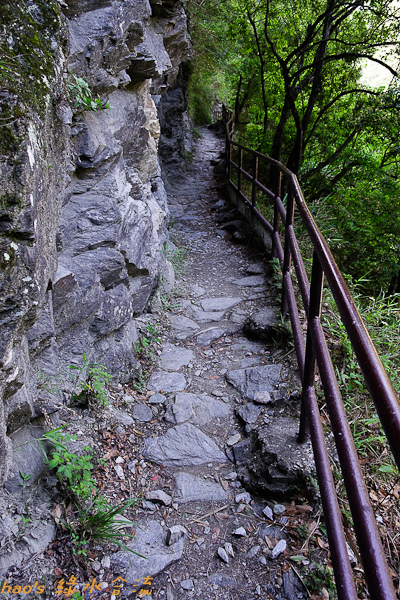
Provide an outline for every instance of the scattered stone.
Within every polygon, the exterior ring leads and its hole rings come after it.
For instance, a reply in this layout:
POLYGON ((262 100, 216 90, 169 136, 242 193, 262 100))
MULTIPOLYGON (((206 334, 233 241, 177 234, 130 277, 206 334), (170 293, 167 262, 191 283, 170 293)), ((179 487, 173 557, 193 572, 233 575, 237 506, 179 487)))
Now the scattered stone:
POLYGON ((248 403, 237 408, 236 412, 245 423, 250 424, 255 424, 259 416, 262 411, 262 407, 256 406, 251 402, 248 403))
POLYGON ((107 555, 103 557, 101 561, 101 566, 106 569, 108 569, 109 568, 111 563, 110 556, 107 556, 107 555))
POLYGON ((147 385, 147 389, 151 391, 161 392, 162 391, 167 393, 181 391, 185 389, 186 385, 186 380, 184 376, 180 373, 175 372, 155 371, 151 376, 147 385))
POLYGON ((166 542, 168 546, 170 546, 174 544, 178 541, 188 533, 184 526, 178 525, 176 525, 169 528, 168 527, 167 533, 166 542))
POLYGON ((249 504, 251 501, 251 497, 249 493, 247 492, 243 492, 241 493, 236 495, 235 500, 235 501, 237 504, 242 503, 249 504))
POLYGON ((115 465, 114 468, 115 472, 116 472, 119 479, 124 480, 125 478, 124 472, 121 466, 119 465, 115 465))
POLYGON ((263 391, 256 391, 254 394, 254 402, 258 404, 271 404, 272 402, 272 398, 271 394, 267 391, 263 391))
POLYGON ((192 579, 188 579, 187 580, 183 580, 180 584, 183 589, 188 591, 193 589, 194 588, 194 584, 192 579))
POLYGON ((155 490, 148 492, 145 494, 145 498, 150 501, 157 502, 162 504, 166 506, 171 506, 172 502, 172 497, 164 492, 163 490, 155 490))
POLYGON ((142 422, 149 422, 153 419, 153 414, 151 408, 145 404, 141 403, 137 403, 133 408, 132 413, 133 418, 142 422))
POLYGON ((143 500, 142 503, 142 508, 145 510, 155 511, 156 509, 156 505, 153 503, 149 501, 143 500))
MULTIPOLYGON (((134 424, 133 418, 126 412, 115 408, 110 406, 109 411, 111 412, 110 419, 116 423, 126 426, 130 426, 134 424)), ((126 394, 123 399, 125 400, 126 397, 128 397, 130 403, 134 402, 134 398, 126 394)))
POLYGON ((272 521, 274 518, 272 509, 268 506, 266 506, 262 511, 263 515, 267 518, 272 521))
POLYGON ((264 556, 260 556, 262 557, 259 557, 258 561, 259 559, 259 561, 262 565, 266 565, 267 563, 267 561, 265 557, 264 556))
POLYGON ((165 403, 167 398, 164 395, 157 392, 158 393, 152 394, 152 396, 148 399, 149 404, 163 404, 165 403))
POLYGON ((241 437, 240 433, 237 433, 229 438, 226 442, 227 445, 229 446, 233 446, 238 443, 241 439, 241 437))
POLYGON ((217 553, 220 558, 227 564, 229 564, 229 559, 227 553, 225 549, 221 547, 218 547, 217 553))
POLYGON ((242 302, 242 298, 236 297, 231 298, 229 297, 222 297, 218 298, 205 299, 201 301, 201 305, 204 311, 225 311, 242 302))
POLYGON ((244 323, 243 330, 246 335, 251 338, 263 341, 270 341, 275 326, 278 321, 278 313, 276 309, 272 307, 264 307, 259 312, 255 313, 248 317, 244 323))
POLYGON ((216 327, 212 327, 202 332, 196 337, 196 341, 199 345, 206 346, 217 339, 223 336, 226 330, 216 327))
POLYGON ((121 464, 125 462, 123 458, 120 455, 119 457, 117 457, 115 462, 117 463, 115 464, 121 464))
POLYGON ((134 460, 132 460, 129 464, 128 462, 128 467, 129 471, 133 474, 135 474, 136 470, 136 465, 138 462, 138 460, 136 459, 134 460))
POLYGON ((260 545, 255 545, 247 552, 246 557, 247 559, 251 559, 255 557, 259 551, 261 547, 260 545))
POLYGON ((279 383, 281 371, 281 365, 268 365, 266 366, 250 367, 246 369, 233 370, 226 373, 226 380, 230 383, 248 400, 255 400, 255 395, 260 392, 271 392, 279 383))
POLYGON ((245 464, 252 459, 253 455, 253 445, 250 439, 246 439, 233 446, 233 451, 234 459, 236 464, 245 464))
POLYGON ((243 537, 247 536, 247 533, 244 527, 238 527, 234 532, 233 530, 232 535, 238 536, 239 537, 243 537))
POLYGON ((233 283, 241 287, 249 287, 262 286, 265 284, 265 280, 263 276, 255 275, 253 276, 245 277, 234 281, 233 283))
POLYGON ((280 504, 275 504, 273 507, 273 511, 275 515, 281 515, 286 511, 286 507, 284 505, 280 504))
POLYGON ((159 366, 162 369, 170 371, 178 371, 181 367, 189 364, 194 358, 194 353, 192 350, 175 346, 171 344, 166 344, 163 348, 160 358, 159 366))
POLYGON ((179 424, 188 421, 197 426, 205 425, 217 418, 227 418, 230 414, 230 408, 223 402, 207 395, 197 395, 190 393, 183 392, 176 394, 174 403, 169 406, 166 412, 166 420, 175 424, 179 424))
POLYGON ((225 456, 214 442, 205 434, 190 423, 184 423, 168 430, 165 435, 159 437, 146 439, 145 444, 144 454, 146 458, 153 460, 158 464, 164 464, 167 466, 182 466, 197 465, 212 462, 225 462, 225 456))
POLYGON ((232 471, 225 475, 224 474, 224 478, 227 480, 231 481, 235 481, 237 478, 237 473, 233 471, 232 471))
POLYGON ((178 315, 170 315, 171 326, 176 338, 180 340, 183 340, 193 335, 200 327, 192 320, 186 317, 178 315))
POLYGON ((286 541, 282 539, 283 540, 279 540, 279 541, 273 549, 270 555, 270 559, 275 559, 287 549, 287 545, 286 541))
POLYGON ((224 548, 228 556, 230 556, 233 558, 235 557, 232 545, 230 542, 226 542, 224 545, 224 548))
POLYGON ((236 588, 237 586, 236 581, 230 576, 224 574, 218 573, 216 573, 209 576, 208 581, 211 585, 216 585, 220 587, 236 588))
POLYGON ((175 482, 176 486, 175 491, 175 499, 182 504, 192 501, 201 500, 219 502, 227 499, 227 493, 220 484, 184 472, 180 472, 176 475, 175 482))
POLYGON ((197 297, 199 296, 203 296, 206 292, 206 290, 202 287, 196 284, 193 284, 191 287, 191 294, 197 297))
POLYGON ((224 311, 220 312, 207 311, 207 312, 199 308, 193 308, 193 316, 195 320, 202 323, 209 322, 218 322, 222 319, 224 315, 224 311))
POLYGON ((265 269, 263 264, 261 263, 250 263, 246 269, 246 273, 253 275, 263 274, 265 269))
POLYGON ((113 572, 117 572, 123 576, 129 586, 136 585, 137 580, 142 579, 147 576, 154 577, 173 563, 177 561, 182 557, 185 537, 181 537, 175 544, 168 546, 165 543, 165 535, 163 529, 159 523, 155 521, 149 521, 142 524, 138 529, 134 539, 125 543, 128 547, 141 555, 141 556, 122 550, 112 555, 111 560, 113 572))

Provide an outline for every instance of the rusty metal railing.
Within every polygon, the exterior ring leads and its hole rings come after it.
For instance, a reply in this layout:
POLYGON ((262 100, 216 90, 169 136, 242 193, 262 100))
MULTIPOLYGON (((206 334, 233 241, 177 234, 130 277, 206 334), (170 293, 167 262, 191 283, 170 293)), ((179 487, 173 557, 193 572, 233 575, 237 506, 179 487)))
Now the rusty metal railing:
POLYGON ((296 176, 279 162, 232 141, 228 122, 226 148, 226 171, 228 185, 243 202, 250 212, 252 220, 257 221, 271 235, 273 255, 279 259, 282 271, 282 313, 289 312, 302 384, 302 401, 299 436, 299 443, 305 440, 307 429, 310 433, 339 600, 355 600, 357 595, 345 540, 343 525, 315 393, 315 371, 318 367, 352 516, 368 589, 372 600, 395 600, 396 595, 358 459, 331 358, 320 319, 324 277, 329 285, 395 459, 400 469, 400 405, 379 357, 326 242, 316 224, 305 201, 296 176), (294 229, 295 210, 301 218, 313 247, 312 275, 309 281, 294 229), (307 334, 304 340, 293 283, 292 276, 296 277, 307 320, 307 334), (261 194, 273 204, 272 224, 260 213, 256 197, 261 194), (260 171, 274 182, 272 191, 261 182, 260 171), (280 197, 283 187, 286 193, 286 208, 280 197), (280 226, 284 227, 284 244, 281 243, 280 226), (234 150, 238 157, 235 163, 233 159, 234 150))

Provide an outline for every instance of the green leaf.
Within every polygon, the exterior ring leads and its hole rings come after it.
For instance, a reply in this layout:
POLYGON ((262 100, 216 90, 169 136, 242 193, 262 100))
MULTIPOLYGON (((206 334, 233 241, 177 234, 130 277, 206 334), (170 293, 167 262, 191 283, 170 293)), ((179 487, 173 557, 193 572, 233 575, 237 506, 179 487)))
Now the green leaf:
POLYGON ((53 458, 48 464, 49 469, 52 469, 56 467, 59 463, 59 458, 53 458))

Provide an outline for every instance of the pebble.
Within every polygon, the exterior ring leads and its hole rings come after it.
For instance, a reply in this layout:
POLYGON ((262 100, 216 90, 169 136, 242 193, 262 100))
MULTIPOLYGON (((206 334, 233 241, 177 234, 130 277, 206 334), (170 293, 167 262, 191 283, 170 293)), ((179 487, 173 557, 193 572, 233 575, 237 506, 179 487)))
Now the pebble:
POLYGON ((124 472, 121 466, 119 465, 115 465, 114 468, 115 472, 116 470, 117 475, 120 479, 124 480, 125 478, 124 472))
POLYGON ((240 527, 233 531, 232 534, 233 535, 240 537, 244 537, 248 534, 247 533, 244 527, 240 527))
POLYGON ((156 505, 149 501, 145 500, 143 500, 142 503, 142 508, 146 510, 156 511, 156 505))
POLYGON ((223 477, 227 480, 229 480, 233 481, 237 479, 237 473, 233 471, 232 471, 223 477))
POLYGON ((117 456, 116 462, 117 464, 121 464, 125 462, 123 458, 120 455, 118 458, 117 456))
POLYGON ((157 392, 158 393, 153 394, 148 400, 149 404, 164 404, 166 401, 166 396, 157 392))
POLYGON ((224 549, 225 549, 227 554, 233 558, 235 556, 234 553, 233 548, 231 543, 227 542, 224 545, 224 549))
POLYGON ((229 438, 226 443, 228 446, 232 446, 239 442, 241 438, 241 437, 240 433, 237 433, 229 438))
POLYGON ((243 492, 241 493, 236 495, 235 500, 236 504, 243 503, 249 504, 251 501, 251 497, 249 493, 247 492, 243 492))
POLYGON ((221 547, 219 547, 217 551, 219 557, 227 564, 229 564, 229 559, 227 553, 225 549, 221 547))
POLYGON ((191 579, 188 579, 181 581, 180 586, 185 590, 192 590, 194 586, 193 580, 191 579))
POLYGON ((286 511, 286 507, 284 505, 280 504, 277 504, 273 506, 273 511, 275 515, 281 515, 286 511))
POLYGON ((168 546, 170 546, 174 544, 187 534, 187 530, 181 525, 177 525, 170 527, 167 531, 166 542, 168 546))
POLYGON ((274 520, 272 519, 274 518, 272 509, 268 506, 266 506, 262 511, 263 515, 270 520, 274 520))
POLYGON ((256 545, 251 548, 246 555, 246 558, 250 559, 254 558, 259 551, 261 547, 260 545, 256 545))
POLYGON ((133 418, 142 422, 148 422, 152 420, 153 416, 153 415, 152 411, 150 407, 142 403, 138 403, 140 404, 135 404, 135 405, 132 411, 132 416, 133 418))
POLYGON ((166 506, 171 506, 172 502, 172 497, 164 492, 163 490, 152 490, 154 491, 147 492, 145 496, 146 500, 149 500, 154 502, 158 502, 166 506))
POLYGON ((276 558, 286 550, 287 546, 287 545, 286 541, 282 539, 283 540, 279 540, 279 541, 273 549, 270 555, 271 560, 276 558))
POLYGON ((136 465, 138 462, 138 460, 136 459, 132 461, 128 464, 128 469, 130 470, 132 474, 135 474, 136 470, 136 465))
POLYGON ((267 561, 265 557, 264 556, 260 556, 262 557, 259 557, 258 561, 259 559, 259 561, 262 565, 266 565, 267 563, 267 561))

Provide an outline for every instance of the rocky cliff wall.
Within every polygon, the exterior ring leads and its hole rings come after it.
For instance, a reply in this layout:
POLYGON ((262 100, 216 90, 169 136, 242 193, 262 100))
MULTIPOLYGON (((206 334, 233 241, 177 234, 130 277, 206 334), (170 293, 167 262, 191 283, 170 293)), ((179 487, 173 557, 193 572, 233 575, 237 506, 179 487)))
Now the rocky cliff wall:
MULTIPOLYGON (((0 275, 0 318, 1 328, 0 359, 0 420, 1 480, 7 480, 9 490, 15 489, 19 478, 17 462, 13 461, 13 440, 21 444, 21 431, 39 423, 48 408, 48 399, 38 385, 38 372, 52 376, 62 373, 70 364, 81 364, 83 351, 90 360, 102 363, 123 382, 134 376, 137 365, 133 349, 137 338, 135 318, 145 310, 159 286, 171 278, 171 269, 162 251, 167 237, 168 209, 157 151, 161 132, 155 101, 162 107, 164 138, 171 139, 168 122, 172 115, 181 124, 185 122, 184 65, 190 54, 182 0, 68 0, 64 2, 36 0, 25 3, 6 4, 0 11, 2 22, 0 44, 10 61, 11 77, 1 71, 0 107, 4 125, 1 136, 0 275), (77 110, 67 85, 76 82, 74 76, 86 80, 94 97, 111 106, 110 110, 77 110), (30 40, 21 38, 24 28, 34 27, 30 40)), ((182 145, 184 136, 173 134, 182 145)))

